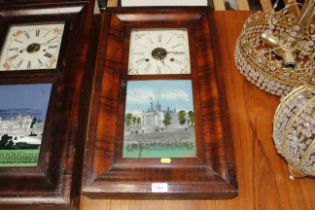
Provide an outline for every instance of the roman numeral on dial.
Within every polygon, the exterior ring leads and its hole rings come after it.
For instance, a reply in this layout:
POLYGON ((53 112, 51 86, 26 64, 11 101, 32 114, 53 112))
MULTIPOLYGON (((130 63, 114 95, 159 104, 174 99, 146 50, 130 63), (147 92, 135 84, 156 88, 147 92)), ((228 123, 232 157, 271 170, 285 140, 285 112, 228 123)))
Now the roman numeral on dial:
POLYGON ((28 61, 27 65, 27 69, 30 69, 31 67, 31 61, 28 61))
POLYGON ((24 60, 22 59, 21 59, 16 66, 18 68, 21 66, 24 60))
POLYGON ((18 48, 16 47, 12 48, 7 49, 10 51, 18 51, 18 48))
POLYGON ((39 59, 38 58, 38 62, 42 67, 43 64, 41 60, 39 59))
POLYGON ((52 58, 53 55, 47 52, 43 55, 48 58, 52 58))
POLYGON ((9 56, 9 60, 13 61, 14 60, 20 55, 16 54, 14 55, 10 57, 9 56))
POLYGON ((145 58, 141 58, 135 61, 138 65, 139 64, 145 62, 147 60, 145 58))
POLYGON ((56 39, 57 37, 56 36, 48 40, 48 44, 49 43, 56 39))
POLYGON ((16 39, 14 39, 14 41, 19 43, 23 43, 23 42, 16 39))
POLYGON ((30 37, 28 33, 26 32, 23 34, 28 38, 26 39, 30 39, 30 37))
POLYGON ((151 68, 151 64, 148 64, 143 70, 143 71, 147 71, 151 68))
POLYGON ((159 34, 158 37, 158 42, 162 42, 162 35, 159 34))

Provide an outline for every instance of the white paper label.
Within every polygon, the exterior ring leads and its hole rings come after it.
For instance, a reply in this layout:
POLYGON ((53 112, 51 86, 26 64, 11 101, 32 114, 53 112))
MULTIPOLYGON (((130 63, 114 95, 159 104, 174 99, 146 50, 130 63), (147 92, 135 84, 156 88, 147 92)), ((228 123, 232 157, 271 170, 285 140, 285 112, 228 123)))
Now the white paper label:
POLYGON ((152 183, 151 187, 151 191, 154 192, 168 192, 168 184, 166 183, 152 183))

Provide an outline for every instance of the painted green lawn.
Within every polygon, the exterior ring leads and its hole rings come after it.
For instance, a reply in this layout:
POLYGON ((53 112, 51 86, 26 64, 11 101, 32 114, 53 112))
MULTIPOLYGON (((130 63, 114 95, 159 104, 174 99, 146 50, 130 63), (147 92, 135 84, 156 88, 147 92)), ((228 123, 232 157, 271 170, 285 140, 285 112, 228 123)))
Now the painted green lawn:
POLYGON ((33 167, 37 166, 38 159, 39 153, 39 149, 34 149, 36 150, 0 150, 0 167, 33 167))

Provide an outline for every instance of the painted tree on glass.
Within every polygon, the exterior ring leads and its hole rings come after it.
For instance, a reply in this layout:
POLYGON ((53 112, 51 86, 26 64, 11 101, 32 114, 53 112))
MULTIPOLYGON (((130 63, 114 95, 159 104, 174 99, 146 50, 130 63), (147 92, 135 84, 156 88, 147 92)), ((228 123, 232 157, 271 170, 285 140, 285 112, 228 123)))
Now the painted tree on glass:
POLYGON ((12 149, 12 148, 14 144, 12 140, 12 136, 10 136, 6 134, 5 134, 1 137, 0 144, 0 149, 12 149))
POLYGON ((136 124, 137 120, 137 117, 133 116, 132 119, 132 123, 135 124, 136 124))
POLYGON ((188 114, 188 122, 189 126, 193 127, 195 123, 195 119, 194 112, 193 111, 189 111, 188 114))
POLYGON ((187 113, 183 110, 182 110, 178 112, 178 120, 180 125, 184 125, 186 122, 186 117, 187 113))
POLYGON ((163 121, 164 125, 167 126, 171 124, 172 117, 168 114, 170 113, 166 113, 166 114, 163 121))
POLYGON ((139 116, 136 120, 137 125, 141 125, 141 118, 139 116))
POLYGON ((127 113, 125 117, 125 122, 127 126, 130 126, 132 122, 133 117, 132 113, 127 113))

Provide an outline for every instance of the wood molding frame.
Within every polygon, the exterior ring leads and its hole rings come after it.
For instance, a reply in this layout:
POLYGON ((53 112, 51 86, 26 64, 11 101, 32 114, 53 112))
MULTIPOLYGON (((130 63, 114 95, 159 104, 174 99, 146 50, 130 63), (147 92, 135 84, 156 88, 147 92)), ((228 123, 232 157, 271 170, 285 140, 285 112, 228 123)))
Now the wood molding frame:
MULTIPOLYGON (((134 198, 138 199, 149 198, 229 198, 237 195, 237 184, 235 172, 235 165, 232 141, 230 133, 228 112, 225 101, 225 94, 219 94, 217 73, 220 69, 215 66, 214 30, 213 11, 206 7, 194 8, 182 7, 178 8, 107 8, 106 12, 101 15, 101 26, 96 61, 96 67, 92 91, 88 133, 85 151, 83 186, 83 194, 97 198, 134 198), (126 77, 128 58, 129 36, 131 28, 188 28, 190 41, 192 73, 186 77, 193 82, 194 105, 198 124, 197 129, 197 158, 173 158, 170 164, 162 164, 159 158, 148 158, 142 159, 122 158, 121 151, 123 135, 122 130, 124 118, 120 115, 124 110, 124 101, 125 87, 121 87, 121 82, 132 78, 126 77), (167 183, 169 189, 164 193, 152 193, 152 183, 167 183)), ((180 79, 181 75, 156 75, 142 78, 145 79, 180 79)))

